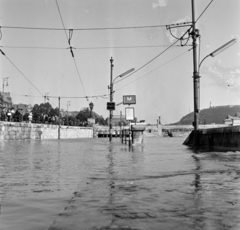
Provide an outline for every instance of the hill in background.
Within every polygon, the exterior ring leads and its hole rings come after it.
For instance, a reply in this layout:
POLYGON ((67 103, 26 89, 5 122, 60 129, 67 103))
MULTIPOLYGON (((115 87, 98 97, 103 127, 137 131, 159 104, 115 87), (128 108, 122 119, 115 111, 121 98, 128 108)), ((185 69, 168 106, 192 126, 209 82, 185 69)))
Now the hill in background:
MULTIPOLYGON (((212 123, 219 124, 224 124, 224 121, 227 117, 229 115, 233 117, 236 116, 240 117, 240 105, 228 105, 226 106, 218 106, 212 107, 205 109, 201 110, 200 113, 199 120, 200 118, 200 124, 204 124, 204 117, 206 122, 205 124, 214 124, 212 123)), ((194 120, 194 116, 193 112, 192 112, 183 117, 180 121, 172 124, 170 125, 192 125, 192 123, 194 120)))

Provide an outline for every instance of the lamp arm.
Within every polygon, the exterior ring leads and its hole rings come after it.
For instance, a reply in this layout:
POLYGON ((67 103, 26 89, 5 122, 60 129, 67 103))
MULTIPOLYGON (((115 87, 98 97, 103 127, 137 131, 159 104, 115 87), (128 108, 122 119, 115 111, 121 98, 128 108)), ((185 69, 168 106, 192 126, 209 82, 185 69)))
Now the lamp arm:
POLYGON ((198 73, 200 70, 200 68, 202 63, 206 58, 210 56, 210 54, 208 54, 208 55, 204 57, 200 63, 198 69, 198 73))
POLYGON ((117 76, 113 81, 112 84, 113 84, 115 80, 119 77, 121 76, 117 76))

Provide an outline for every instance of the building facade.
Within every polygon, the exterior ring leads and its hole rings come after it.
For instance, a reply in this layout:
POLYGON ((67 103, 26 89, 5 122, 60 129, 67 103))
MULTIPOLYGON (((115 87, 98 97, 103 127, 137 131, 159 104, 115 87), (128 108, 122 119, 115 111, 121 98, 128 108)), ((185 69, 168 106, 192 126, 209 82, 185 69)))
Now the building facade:
POLYGON ((3 108, 9 109, 12 108, 12 99, 10 93, 11 92, 0 92, 0 106, 3 110, 3 108))

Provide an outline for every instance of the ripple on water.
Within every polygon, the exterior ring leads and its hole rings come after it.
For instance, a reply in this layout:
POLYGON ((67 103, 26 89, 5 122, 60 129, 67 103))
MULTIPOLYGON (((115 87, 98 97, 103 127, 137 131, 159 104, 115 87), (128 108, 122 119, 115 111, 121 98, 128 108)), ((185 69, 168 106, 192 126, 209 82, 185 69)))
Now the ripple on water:
POLYGON ((62 140, 11 142, 7 145, 1 145, 0 160, 0 189, 1 208, 0 223, 4 230, 20 229, 65 229, 91 229, 192 229, 216 229, 237 228, 239 224, 240 198, 239 194, 240 174, 240 154, 232 152, 228 153, 213 152, 209 153, 203 152, 196 154, 182 144, 184 138, 145 138, 144 145, 129 147, 121 143, 119 139, 114 139, 111 144, 105 139, 62 140))

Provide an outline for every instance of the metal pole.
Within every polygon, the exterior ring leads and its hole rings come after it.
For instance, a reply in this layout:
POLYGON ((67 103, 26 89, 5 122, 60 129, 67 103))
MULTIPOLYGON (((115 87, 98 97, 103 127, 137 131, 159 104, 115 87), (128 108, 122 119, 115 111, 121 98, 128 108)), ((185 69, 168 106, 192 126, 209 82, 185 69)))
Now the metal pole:
MULTIPOLYGON (((110 102, 113 102, 113 85, 112 80, 113 68, 114 64, 113 66, 113 61, 112 56, 110 60, 111 65, 110 72, 110 102)), ((111 143, 112 139, 112 119, 113 111, 111 110, 109 110, 109 140, 111 143)))
POLYGON ((122 112, 120 110, 120 137, 121 137, 122 123, 122 112))
POLYGON ((193 43, 193 79, 194 99, 194 146, 197 146, 198 144, 198 136, 199 122, 200 102, 200 78, 197 65, 197 45, 196 41, 198 34, 198 30, 196 30, 195 25, 195 13, 194 0, 192 0, 192 34, 191 32, 193 43))
POLYGON ((68 101, 67 103, 67 126, 68 124, 68 101))
POLYGON ((60 124, 60 95, 58 99, 59 101, 59 113, 58 126, 58 139, 60 139, 60 127, 61 129, 60 124))

